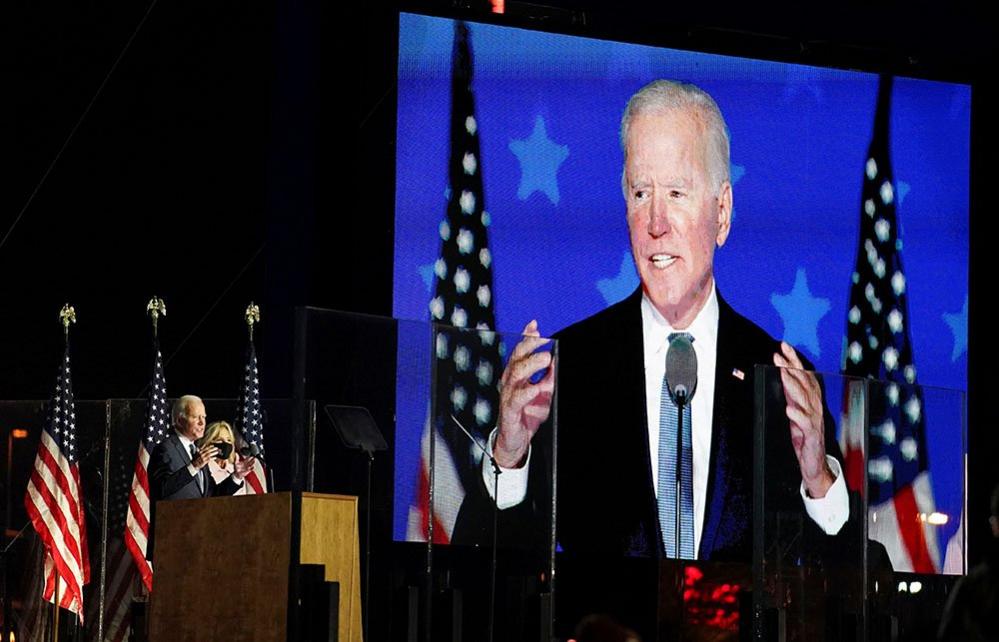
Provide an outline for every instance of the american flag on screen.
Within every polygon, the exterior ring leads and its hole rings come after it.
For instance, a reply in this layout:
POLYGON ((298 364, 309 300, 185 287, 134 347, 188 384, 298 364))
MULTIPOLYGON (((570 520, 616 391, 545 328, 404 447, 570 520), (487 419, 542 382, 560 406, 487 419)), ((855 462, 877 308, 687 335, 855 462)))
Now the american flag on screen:
POLYGON ((926 448, 923 396, 917 379, 908 323, 908 309, 893 177, 889 153, 891 77, 883 76, 880 83, 873 135, 865 165, 860 218, 860 243, 851 285, 843 369, 843 375, 876 379, 879 383, 852 382, 844 388, 844 447, 847 482, 851 489, 869 494, 869 537, 885 545, 895 570, 932 573, 939 569, 940 561, 935 535, 926 518, 935 512, 926 448), (866 389, 869 394, 869 452, 865 462, 863 455, 863 400, 866 389))
POLYGON ((251 335, 242 378, 236 422, 238 430, 248 445, 256 445, 261 456, 256 459, 253 470, 245 477, 245 494, 261 494, 268 491, 265 471, 261 459, 264 455, 263 428, 263 413, 260 402, 260 390, 257 357, 251 335))
POLYGON ((124 538, 147 591, 152 591, 152 565, 146 558, 150 515, 150 488, 148 474, 148 466, 151 453, 157 444, 167 437, 171 423, 162 358, 157 337, 154 331, 152 372, 143 436, 139 444, 129 498, 124 538))
POLYGON ((488 242, 489 213, 485 210, 478 128, 472 87, 473 63, 468 27, 463 22, 456 22, 452 60, 451 150, 449 164, 449 187, 446 214, 438 229, 441 240, 441 253, 435 264, 435 295, 430 303, 431 320, 436 326, 434 340, 436 379, 433 430, 425 430, 421 446, 421 462, 416 501, 410 511, 407 533, 408 540, 427 540, 432 517, 428 503, 431 437, 434 441, 434 480, 433 541, 448 543, 467 487, 477 482, 481 453, 453 423, 452 414, 482 442, 495 425, 498 402, 496 383, 502 365, 495 333, 492 263, 488 242))
POLYGON ((24 500, 27 513, 45 548, 43 599, 72 611, 83 621, 83 587, 90 579, 89 555, 82 493, 76 447, 76 419, 71 377, 69 343, 67 336, 64 355, 58 371, 55 389, 41 435, 34 465, 24 500))

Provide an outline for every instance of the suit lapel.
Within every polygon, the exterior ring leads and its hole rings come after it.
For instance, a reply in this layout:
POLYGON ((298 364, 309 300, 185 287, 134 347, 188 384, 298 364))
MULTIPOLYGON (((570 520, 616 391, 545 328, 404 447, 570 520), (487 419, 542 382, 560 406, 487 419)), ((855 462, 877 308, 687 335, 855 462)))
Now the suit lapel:
POLYGON ((614 423, 621 427, 619 434, 620 443, 616 449, 620 456, 619 464, 629 479, 628 489, 642 488, 646 490, 636 495, 633 490, 629 493, 623 493, 617 500, 630 506, 621 512, 636 519, 624 536, 623 549, 626 555, 658 557, 662 552, 662 547, 655 494, 653 490, 645 393, 644 348, 641 309, 642 292, 640 287, 618 309, 616 319, 612 319, 608 326, 623 329, 607 338, 611 365, 605 388, 600 393, 615 401, 616 415, 614 423))
MULTIPOLYGON (((179 436, 175 433, 170 439, 171 444, 179 455, 180 460, 185 467, 193 462, 191 454, 184 446, 179 436)), ((198 490, 199 496, 205 496, 205 492, 202 485, 207 485, 203 468, 196 476, 195 482, 195 486, 198 490), (200 476, 200 483, 198 478, 200 476)))
POLYGON ((649 442, 645 374, 645 354, 644 337, 641 312, 641 287, 632 295, 630 303, 625 310, 628 315, 620 327, 639 329, 636 333, 623 333, 622 340, 628 341, 621 346, 622 362, 628 366, 618 379, 621 385, 620 391, 623 396, 632 396, 620 405, 624 409, 637 409, 627 422, 631 429, 628 434, 633 443, 626 451, 640 454, 645 476, 644 488, 650 489, 647 496, 639 499, 646 504, 643 512, 650 517, 646 526, 651 532, 643 534, 649 540, 638 545, 661 552, 662 548, 660 529, 658 522, 658 509, 652 481, 652 460, 649 450, 649 442))
POLYGON ((715 541, 729 498, 730 474, 736 470, 731 456, 733 445, 739 444, 732 431, 739 429, 738 418, 734 416, 741 404, 736 401, 746 394, 752 373, 744 371, 745 366, 738 364, 738 342, 737 329, 733 327, 734 312, 719 296, 719 320, 715 378, 715 391, 708 485, 706 491, 705 512, 702 533, 698 555, 698 559, 709 559, 715 549, 715 541))
POLYGON ((178 459, 186 465, 191 463, 192 459, 190 453, 184 448, 179 436, 176 433, 170 437, 170 443, 178 454, 178 459))

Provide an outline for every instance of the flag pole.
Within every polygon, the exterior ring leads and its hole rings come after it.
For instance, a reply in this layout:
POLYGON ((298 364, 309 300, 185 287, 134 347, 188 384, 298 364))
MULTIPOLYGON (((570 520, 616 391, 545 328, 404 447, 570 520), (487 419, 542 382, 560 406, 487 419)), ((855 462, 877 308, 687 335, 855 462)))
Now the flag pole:
POLYGON ((52 642, 58 642, 59 613, 60 609, 60 598, 59 594, 60 588, 60 576, 57 569, 56 571, 55 569, 53 601, 53 622, 51 634, 51 638, 52 642))
MULTIPOLYGON (((158 320, 160 316, 166 316, 167 311, 165 303, 162 299, 154 295, 148 303, 146 311, 150 315, 152 322, 152 337, 154 341, 154 354, 158 349, 158 320)), ((137 582, 138 586, 137 597, 140 601, 147 601, 148 595, 145 582, 141 580, 137 582)))
MULTIPOLYGON (((260 307, 251 300, 244 313, 244 319, 248 329, 247 368, 253 363, 254 377, 256 376, 256 360, 254 344, 254 326, 261 321, 260 307)), ((239 409, 237 413, 237 430, 245 443, 249 443, 247 436, 247 421, 249 417, 248 396, 250 392, 249 379, 244 379, 239 395, 239 409)), ((261 463, 260 473, 264 477, 254 476, 265 492, 273 492, 274 488, 273 477, 273 468, 263 463, 263 456, 262 433, 253 443, 259 442, 260 450, 258 457, 261 463)), ((255 387, 254 400, 259 403, 259 387, 255 387)), ((248 377, 249 369, 243 377, 248 377)))
POLYGON ((166 316, 166 307, 164 301, 160 298, 153 296, 147 305, 147 312, 152 318, 153 337, 154 339, 158 337, 158 320, 159 316, 166 316))
MULTIPOLYGON (((51 635, 52 642, 57 642, 58 638, 60 604, 61 600, 60 592, 61 578, 57 568, 54 570, 54 577, 53 608, 54 608, 52 634, 51 635)), ((64 349, 68 349, 69 335, 70 325, 76 322, 76 317, 75 308, 66 302, 62 307, 59 313, 59 320, 63 327, 64 339, 64 349)))
POLYGON ((251 301, 244 314, 248 329, 249 340, 252 345, 253 340, 254 325, 260 322, 260 312, 259 307, 251 301))

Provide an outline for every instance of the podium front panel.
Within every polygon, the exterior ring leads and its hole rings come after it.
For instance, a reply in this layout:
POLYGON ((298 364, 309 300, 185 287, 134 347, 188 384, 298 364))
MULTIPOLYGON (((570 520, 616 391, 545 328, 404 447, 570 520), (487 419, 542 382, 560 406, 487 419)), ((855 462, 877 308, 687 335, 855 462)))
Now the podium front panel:
POLYGON ((954 574, 964 569, 965 445, 964 392, 916 385, 914 368, 899 368, 898 378, 886 381, 759 366, 755 369, 754 486, 753 639, 864 640, 903 639, 936 630, 954 574), (816 504, 803 482, 808 442, 803 450, 794 442, 803 436, 789 421, 787 388, 801 381, 819 393, 824 407, 824 449, 837 481, 816 504))
POLYGON ((288 575, 291 562, 289 542, 292 536, 292 496, 286 492, 253 496, 224 497, 160 502, 157 506, 154 569, 154 587, 151 600, 150 641, 200 641, 212 639, 259 641, 284 640, 287 621, 288 575))

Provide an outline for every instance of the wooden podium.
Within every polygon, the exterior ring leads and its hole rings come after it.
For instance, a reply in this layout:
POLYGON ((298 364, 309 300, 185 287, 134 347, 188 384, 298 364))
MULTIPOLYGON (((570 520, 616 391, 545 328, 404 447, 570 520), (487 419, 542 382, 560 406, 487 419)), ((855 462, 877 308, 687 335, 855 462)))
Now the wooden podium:
POLYGON ((159 502, 156 507, 154 571, 154 584, 150 602, 149 638, 152 642, 220 640, 273 641, 293 639, 299 626, 295 618, 309 615, 307 606, 296 606, 310 598, 300 581, 303 565, 324 565, 326 582, 339 582, 338 634, 340 642, 362 642, 357 497, 308 493, 272 493, 268 494, 159 502))

